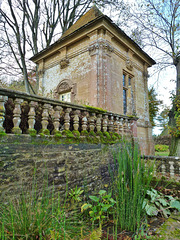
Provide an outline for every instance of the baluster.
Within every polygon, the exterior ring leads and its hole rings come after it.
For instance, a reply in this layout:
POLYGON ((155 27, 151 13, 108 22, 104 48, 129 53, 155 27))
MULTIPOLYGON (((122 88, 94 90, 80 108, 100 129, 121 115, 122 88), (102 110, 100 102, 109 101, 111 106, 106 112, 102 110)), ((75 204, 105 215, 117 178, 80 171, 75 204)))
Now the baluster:
POLYGON ((42 120, 42 130, 46 130, 48 125, 49 110, 51 106, 50 104, 45 104, 43 105, 42 120))
POLYGON ((164 164, 161 165, 161 170, 162 174, 166 174, 166 168, 164 164))
POLYGON ((113 132, 119 133, 119 129, 118 122, 119 117, 115 116, 114 119, 114 121, 113 132))
POLYGON ((31 101, 29 104, 30 109, 28 115, 28 121, 29 129, 34 129, 35 121, 35 113, 36 115, 35 110, 36 105, 37 107, 37 102, 31 101))
POLYGON ((74 112, 73 123, 73 127, 75 131, 78 131, 79 127, 79 120, 80 110, 75 110, 74 112))
POLYGON ((88 128, 87 121, 88 123, 87 116, 87 112, 83 112, 82 125, 82 131, 87 131, 87 126, 88 128))
POLYGON ((60 120, 61 114, 60 116, 62 109, 62 107, 60 106, 55 106, 54 109, 54 117, 53 115, 54 119, 53 121, 54 129, 53 133, 56 133, 54 132, 59 131, 60 124, 60 120))
POLYGON ((89 124, 90 131, 94 131, 95 127, 95 120, 96 116, 95 118, 95 113, 90 113, 89 124))
POLYGON ((103 115, 103 125, 102 129, 103 127, 103 132, 107 132, 108 119, 108 115, 103 115))
POLYGON ((97 114, 96 126, 97 132, 100 132, 101 130, 101 126, 102 114, 97 114))
POLYGON ((0 96, 0 131, 5 131, 5 130, 3 126, 3 125, 5 118, 5 101, 9 99, 8 98, 7 96, 0 96))
POLYGON ((70 108, 66 108, 65 110, 64 123, 64 128, 65 130, 69 130, 70 126, 70 113, 72 109, 70 108))
POLYGON ((113 119, 114 119, 112 115, 109 116, 108 125, 108 130, 109 132, 113 132, 113 119))
POLYGON ((127 137, 128 133, 128 121, 126 117, 123 122, 123 125, 124 135, 126 135, 127 137))
POLYGON ((177 170, 177 174, 179 174, 180 176, 180 162, 178 160, 177 165, 178 163, 177 170))
POLYGON ((19 126, 20 126, 21 118, 21 104, 23 101, 23 99, 15 99, 14 101, 15 107, 13 111, 13 122, 14 126, 12 130, 12 131, 14 134, 18 134, 22 133, 22 131, 19 126))
POLYGON ((170 169, 170 176, 174 176, 174 162, 173 161, 169 161, 170 169))
POLYGON ((123 118, 120 118, 119 123, 119 132, 121 135, 122 137, 124 135, 123 122, 123 118))

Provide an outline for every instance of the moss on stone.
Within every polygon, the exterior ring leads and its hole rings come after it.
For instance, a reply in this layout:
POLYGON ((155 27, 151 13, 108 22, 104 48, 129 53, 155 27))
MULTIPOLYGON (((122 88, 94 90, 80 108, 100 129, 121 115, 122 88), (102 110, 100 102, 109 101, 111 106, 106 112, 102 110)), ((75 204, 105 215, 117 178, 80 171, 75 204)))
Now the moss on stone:
POLYGON ((41 135, 41 133, 45 135, 50 136, 50 131, 47 129, 41 129, 40 133, 41 135))
POLYGON ((7 135, 5 132, 6 131, 0 130, 0 137, 3 137, 7 135))
POLYGON ((68 138, 74 138, 74 137, 73 133, 69 130, 63 130, 62 133, 62 135, 66 136, 68 138))
POLYGON ((80 136, 80 132, 78 131, 73 130, 72 132, 75 137, 79 138, 80 136))
POLYGON ((34 129, 28 129, 28 132, 31 137, 36 137, 37 133, 38 132, 34 129))
POLYGON ((81 136, 88 136, 88 131, 86 130, 82 130, 84 131, 81 131, 80 135, 81 133, 81 136))
POLYGON ((101 108, 96 107, 87 105, 84 105, 89 111, 94 112, 98 111, 98 112, 102 113, 106 113, 108 111, 101 108))
POLYGON ((172 240, 170 239, 176 240, 180 239, 180 226, 178 220, 176 220, 176 216, 177 217, 177 219, 180 214, 179 212, 178 215, 174 215, 174 214, 169 218, 166 221, 157 231, 155 236, 152 237, 153 240, 172 240))

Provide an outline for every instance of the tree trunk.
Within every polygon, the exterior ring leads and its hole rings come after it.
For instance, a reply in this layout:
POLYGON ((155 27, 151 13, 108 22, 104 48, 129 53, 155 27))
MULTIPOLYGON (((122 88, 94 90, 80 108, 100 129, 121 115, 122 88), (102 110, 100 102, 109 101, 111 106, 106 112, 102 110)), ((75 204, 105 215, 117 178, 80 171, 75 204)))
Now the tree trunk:
MULTIPOLYGON (((170 149, 170 154, 168 155, 173 156, 180 156, 180 137, 176 137, 172 135, 172 137, 170 149)), ((180 95, 180 58, 178 58, 176 62, 177 81, 176 82, 176 96, 180 95)), ((169 115, 169 120, 170 118, 169 125, 169 126, 174 127, 176 127, 176 122, 174 118, 175 117, 174 114, 174 110, 175 112, 177 107, 174 105, 172 110, 169 115)))

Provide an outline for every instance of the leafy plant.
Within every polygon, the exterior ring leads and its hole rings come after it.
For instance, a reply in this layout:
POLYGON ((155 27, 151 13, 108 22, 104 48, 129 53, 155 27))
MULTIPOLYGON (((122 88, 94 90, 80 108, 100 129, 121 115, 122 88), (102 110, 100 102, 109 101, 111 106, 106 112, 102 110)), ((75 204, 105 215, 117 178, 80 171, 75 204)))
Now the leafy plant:
POLYGON ((89 211, 90 209, 89 214, 91 218, 92 223, 94 224, 94 223, 97 219, 99 222, 99 226, 101 230, 103 219, 104 219, 108 216, 107 215, 110 211, 116 202, 115 201, 111 196, 111 193, 107 194, 108 193, 104 190, 100 190, 98 194, 100 196, 89 196, 92 202, 92 204, 88 203, 85 203, 81 208, 81 212, 82 212, 88 209, 89 211))
POLYGON ((85 190, 81 190, 81 186, 80 188, 77 188, 77 184, 74 190, 72 189, 71 189, 69 194, 70 198, 71 199, 76 202, 80 202, 81 200, 81 196, 84 191, 85 190))
POLYGON ((147 190, 147 196, 144 200, 143 207, 148 215, 151 216, 157 216, 159 212, 160 213, 166 218, 171 214, 171 209, 178 209, 176 210, 180 211, 180 201, 177 200, 171 196, 165 195, 161 193, 154 189, 150 189, 152 190, 147 190))

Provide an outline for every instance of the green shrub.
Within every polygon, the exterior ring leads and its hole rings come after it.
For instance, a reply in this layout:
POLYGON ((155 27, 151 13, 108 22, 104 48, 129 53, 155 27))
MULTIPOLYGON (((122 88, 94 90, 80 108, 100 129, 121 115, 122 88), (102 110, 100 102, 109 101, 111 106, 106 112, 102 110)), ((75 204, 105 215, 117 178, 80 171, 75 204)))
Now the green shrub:
POLYGON ((169 146, 167 145, 161 145, 157 144, 159 145, 155 145, 155 151, 158 152, 168 152, 169 150, 169 146))

